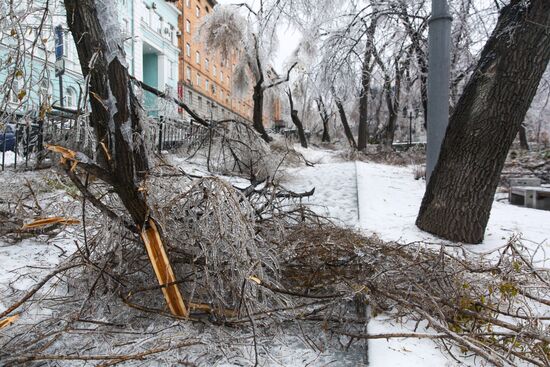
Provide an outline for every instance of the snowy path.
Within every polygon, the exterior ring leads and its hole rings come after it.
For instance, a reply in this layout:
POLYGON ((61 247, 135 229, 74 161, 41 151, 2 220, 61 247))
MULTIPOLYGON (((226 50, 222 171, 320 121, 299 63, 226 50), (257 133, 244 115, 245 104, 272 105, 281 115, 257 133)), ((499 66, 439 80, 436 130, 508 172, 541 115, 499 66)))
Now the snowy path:
POLYGON ((289 179, 284 182, 284 186, 296 191, 306 191, 315 188, 315 194, 309 201, 321 213, 337 219, 344 225, 356 225, 359 219, 358 198, 356 165, 354 161, 339 163, 317 164, 313 167, 305 167, 289 169, 286 171, 289 179))
MULTIPOLYGON (((316 192, 310 203, 320 206, 325 212, 338 219, 346 225, 356 226, 368 234, 376 234, 384 240, 407 243, 421 240, 436 244, 446 242, 415 227, 415 221, 425 189, 425 181, 414 179, 413 167, 399 167, 380 164, 359 162, 338 162, 337 158, 326 152, 324 158, 321 152, 317 151, 307 156, 309 160, 312 154, 318 158, 316 166, 287 170, 289 179, 286 183, 290 189, 308 190, 315 186, 316 192)), ((494 202, 484 242, 479 245, 463 245, 473 252, 483 253, 504 246, 509 238, 514 235, 521 235, 524 244, 537 252, 535 258, 541 267, 550 265, 547 254, 550 254, 550 212, 513 206, 505 202, 494 202)), ((369 340, 369 360, 371 366, 413 367, 444 366, 458 366, 456 362, 438 347, 432 340, 405 339, 369 340)), ((396 324, 383 316, 379 316, 369 322, 369 333, 400 332, 413 332, 415 327, 414 323, 396 324)), ((461 365, 476 366, 476 361, 466 358, 461 365)), ((421 327, 416 331, 423 332, 430 332, 421 327)))

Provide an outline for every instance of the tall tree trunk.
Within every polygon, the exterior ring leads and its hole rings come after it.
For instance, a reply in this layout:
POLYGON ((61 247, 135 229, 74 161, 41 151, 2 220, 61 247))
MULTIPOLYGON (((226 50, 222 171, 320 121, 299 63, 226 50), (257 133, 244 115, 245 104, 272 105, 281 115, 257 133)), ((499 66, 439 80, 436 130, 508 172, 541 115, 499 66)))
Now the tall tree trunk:
POLYGON ((384 75, 384 89, 388 114, 388 121, 384 132, 383 143, 386 146, 392 147, 394 139, 400 105, 402 82, 403 75, 409 66, 411 54, 411 50, 406 54, 406 58, 402 65, 400 65, 400 60, 403 53, 403 49, 394 59, 395 76, 394 76, 395 84, 392 86, 391 82, 392 78, 376 50, 375 49, 374 54, 377 65, 378 64, 384 75))
POLYGON ((423 111, 424 123, 424 128, 427 129, 428 103, 427 85, 428 67, 428 59, 426 50, 427 46, 427 40, 422 36, 422 32, 426 29, 428 22, 424 22, 417 30, 413 25, 408 14, 407 6, 405 0, 400 0, 399 6, 401 11, 401 18, 406 28, 407 33, 410 39, 416 56, 416 60, 420 70, 420 85, 421 103, 423 111))
POLYGON ((376 15, 372 20, 367 30, 367 36, 366 49, 363 61, 361 80, 361 92, 359 104, 359 114, 358 137, 358 149, 362 150, 366 148, 368 141, 369 134, 368 129, 368 113, 370 90, 372 70, 372 59, 374 47, 374 38, 376 30, 378 18, 376 15))
POLYGON ((320 97, 316 99, 316 103, 320 114, 323 125, 323 127, 322 142, 326 142, 329 143, 330 141, 329 124, 329 116, 327 112, 326 107, 322 98, 323 97, 320 97))
POLYGON ((520 145, 521 149, 525 150, 529 150, 529 144, 528 142, 526 128, 524 124, 521 124, 519 131, 519 135, 520 145))
POLYGON ((272 138, 268 134, 263 124, 263 116, 264 94, 264 89, 262 85, 263 81, 258 83, 254 86, 253 93, 253 127, 261 136, 268 143, 272 141, 272 138))
MULTIPOLYGON (((64 0, 67 16, 67 23, 75 41, 83 75, 89 79, 89 100, 91 107, 90 122, 94 129, 98 143, 99 166, 83 155, 57 148, 66 160, 73 161, 69 176, 80 187, 77 176, 73 174, 73 168, 80 167, 111 185, 128 212, 146 246, 160 284, 174 283, 175 279, 164 249, 162 230, 153 216, 154 210, 148 205, 145 193, 140 186, 140 182, 149 167, 146 154, 145 143, 140 134, 142 127, 138 104, 134 95, 125 59, 124 50, 114 4, 106 0, 64 0)), ((173 314, 187 317, 187 310, 177 286, 172 284, 161 289, 173 314)), ((100 199, 94 198, 93 202, 100 206, 100 199)))
POLYGON ((352 132, 351 130, 348 122, 346 113, 341 101, 337 98, 336 97, 335 102, 335 103, 339 112, 340 117, 344 130, 346 137, 347 138, 350 145, 353 149, 357 149, 357 145, 352 132))
POLYGON ((483 50, 480 60, 455 109, 449 124, 438 161, 427 187, 416 223, 419 228, 450 240, 471 243, 480 243, 483 239, 501 172, 509 149, 517 134, 534 97, 541 79, 550 59, 550 0, 534 0, 528 1, 512 0, 510 4, 502 9, 497 25, 483 50))
POLYGON ((289 101, 291 114, 291 118, 293 122, 297 129, 300 142, 302 147, 304 148, 308 148, 308 145, 304 130, 303 125, 298 115, 298 111, 294 109, 294 104, 292 94, 290 90, 289 91, 288 89, 287 94, 289 101))

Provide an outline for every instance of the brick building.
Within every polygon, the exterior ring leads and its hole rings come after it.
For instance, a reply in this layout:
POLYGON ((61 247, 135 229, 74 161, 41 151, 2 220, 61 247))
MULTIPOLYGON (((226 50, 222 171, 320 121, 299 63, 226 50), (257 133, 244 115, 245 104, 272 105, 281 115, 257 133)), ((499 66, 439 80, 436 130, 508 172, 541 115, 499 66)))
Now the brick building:
POLYGON ((180 35, 179 40, 180 53, 179 62, 179 73, 178 96, 202 117, 217 119, 232 118, 252 120, 252 103, 250 98, 238 99, 233 96, 232 89, 232 71, 237 57, 236 53, 232 54, 229 60, 222 60, 220 56, 208 52, 198 40, 197 33, 202 18, 212 11, 217 2, 213 0, 179 0, 178 7, 181 13, 179 20, 180 35))

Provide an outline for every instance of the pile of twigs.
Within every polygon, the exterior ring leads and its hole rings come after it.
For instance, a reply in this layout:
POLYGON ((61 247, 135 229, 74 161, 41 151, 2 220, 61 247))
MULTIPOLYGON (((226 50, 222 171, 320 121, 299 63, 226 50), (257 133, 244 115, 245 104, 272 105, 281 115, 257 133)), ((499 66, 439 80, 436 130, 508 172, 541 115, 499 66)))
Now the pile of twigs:
MULTIPOLYGON (((471 352, 497 366, 510 366, 522 362, 538 366, 548 366, 550 362, 550 341, 549 312, 550 280, 548 269, 536 269, 529 253, 516 238, 512 238, 505 247, 496 252, 482 257, 442 247, 438 250, 416 243, 404 245, 383 242, 375 238, 365 238, 343 229, 302 227, 289 236, 286 246, 294 247, 294 254, 285 261, 284 277, 286 288, 298 293, 318 297, 333 293, 338 305, 342 298, 365 300, 372 313, 386 312, 395 316, 427 321, 435 333, 431 335, 415 334, 394 336, 425 337, 439 339, 449 353, 454 353, 448 344, 460 347, 463 352, 471 352)), ((335 331, 358 338, 371 338, 377 336, 350 334, 343 320, 335 320, 332 327, 335 331)), ((362 317, 354 321, 363 321, 362 317)))

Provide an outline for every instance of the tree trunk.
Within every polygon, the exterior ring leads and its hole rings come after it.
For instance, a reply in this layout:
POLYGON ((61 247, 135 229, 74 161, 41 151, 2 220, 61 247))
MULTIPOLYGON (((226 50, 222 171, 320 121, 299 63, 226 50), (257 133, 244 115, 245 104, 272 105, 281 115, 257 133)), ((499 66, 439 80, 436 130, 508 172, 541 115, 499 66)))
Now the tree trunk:
POLYGON ((479 62, 459 101, 451 118, 442 147, 438 162, 427 187, 416 223, 419 228, 450 240, 471 243, 480 243, 483 239, 498 182, 508 151, 518 132, 537 90, 538 86, 550 59, 550 2, 546 0, 532 0, 528 2, 512 0, 510 4, 502 9, 496 28, 484 48, 479 62))
MULTIPOLYGON (((142 123, 138 109, 139 105, 134 95, 125 59, 124 49, 114 5, 110 1, 84 0, 65 0, 67 23, 75 41, 83 75, 89 79, 89 90, 91 110, 90 122, 96 134, 99 166, 80 154, 65 153, 64 158, 73 159, 75 167, 81 167, 111 185, 131 217, 148 250, 160 284, 173 283, 175 279, 164 249, 162 230, 151 214, 155 211, 148 205, 145 193, 140 186, 141 179, 149 168, 144 141, 141 137, 142 123)), ((177 285, 172 285, 161 288, 173 314, 187 317, 187 311, 177 285)), ((62 148, 58 148, 57 152, 68 152, 62 148)), ((79 180, 75 175, 70 175, 72 180, 79 180)), ((101 204, 98 198, 96 204, 101 204)))
POLYGON ((358 138, 358 150, 364 150, 367 146, 369 136, 368 127, 368 113, 370 90, 372 70, 371 61, 373 55, 374 45, 374 39, 378 17, 374 16, 367 30, 367 36, 366 49, 363 62, 361 80, 361 92, 359 104, 359 115, 358 138))
POLYGON ((530 149, 528 141, 527 136, 526 128, 524 124, 521 124, 519 131, 519 135, 520 145, 521 149, 529 151, 528 150, 530 149))
POLYGON ((330 143, 329 122, 329 118, 322 96, 315 100, 320 114, 323 125, 322 143, 323 142, 330 143))
POLYGON ((427 42, 422 34, 429 22, 425 22, 417 29, 415 29, 409 18, 406 2, 401 0, 399 5, 401 10, 401 18, 407 30, 407 33, 410 39, 416 56, 416 60, 420 70, 420 85, 421 103, 423 111, 424 123, 424 128, 427 129, 428 103, 427 85, 428 67, 428 59, 426 51, 427 42))
POLYGON ((357 145, 356 143, 348 122, 345 110, 340 100, 336 98, 335 102, 339 113, 342 124, 344 128, 344 131, 350 145, 353 149, 357 149, 357 145))
POLYGON ((253 95, 253 127, 261 136, 267 143, 271 142, 273 140, 267 133, 263 124, 263 114, 264 90, 262 86, 262 81, 254 86, 253 95))
POLYGON ((287 93, 289 100, 291 114, 291 118, 293 122, 297 129, 301 145, 304 148, 308 148, 308 145, 304 130, 303 125, 298 115, 298 111, 294 109, 294 106, 292 94, 290 90, 288 90, 287 93))
POLYGON ((400 61, 403 51, 401 50, 399 54, 394 59, 395 77, 394 75, 395 84, 392 86, 391 82, 392 78, 380 57, 379 52, 374 51, 375 60, 384 74, 384 88, 386 103, 388 111, 388 121, 384 132, 383 143, 386 147, 391 147, 394 141, 395 131, 397 127, 397 121, 399 112, 400 104, 402 81, 403 75, 409 66, 411 54, 410 50, 406 55, 406 59, 401 66, 400 61))

